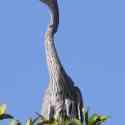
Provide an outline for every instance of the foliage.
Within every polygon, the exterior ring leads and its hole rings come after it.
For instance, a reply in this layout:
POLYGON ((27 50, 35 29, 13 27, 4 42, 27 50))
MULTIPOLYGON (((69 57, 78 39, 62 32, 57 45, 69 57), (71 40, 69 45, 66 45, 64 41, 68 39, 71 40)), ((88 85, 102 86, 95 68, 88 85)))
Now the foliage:
MULTIPOLYGON (((82 124, 79 120, 75 119, 70 120, 72 119, 56 120, 47 120, 41 115, 37 113, 37 117, 33 119, 31 118, 26 121, 25 125, 100 125, 109 119, 109 117, 104 115, 100 115, 96 113, 94 113, 94 114, 90 116, 88 110, 83 112, 84 116, 84 121, 82 124)), ((8 113, 7 112, 6 105, 4 104, 0 104, 0 121, 6 119, 10 120, 9 121, 9 125, 21 125, 23 124, 19 122, 21 121, 15 119, 13 116, 8 113)))
POLYGON ((95 113, 93 115, 89 116, 89 114, 88 110, 84 112, 84 116, 85 120, 83 121, 85 121, 85 125, 100 125, 108 120, 110 118, 108 116, 102 115, 95 113))
POLYGON ((4 104, 0 104, 0 120, 9 119, 13 119, 13 116, 10 115, 6 113, 6 105, 4 104))

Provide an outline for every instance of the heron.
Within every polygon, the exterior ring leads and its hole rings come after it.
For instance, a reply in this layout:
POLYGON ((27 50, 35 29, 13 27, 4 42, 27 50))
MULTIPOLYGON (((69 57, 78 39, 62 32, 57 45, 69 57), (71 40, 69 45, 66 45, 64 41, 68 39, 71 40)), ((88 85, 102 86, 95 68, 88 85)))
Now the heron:
POLYGON ((75 84, 71 78, 66 72, 61 62, 56 49, 54 41, 54 36, 55 36, 59 26, 59 12, 58 1, 56 0, 39 0, 43 3, 48 6, 48 7, 50 11, 50 21, 48 25, 48 28, 45 34, 45 48, 47 64, 48 64, 49 80, 48 86, 45 91, 42 103, 42 109, 41 113, 45 118, 49 120, 54 119, 65 119, 63 118, 75 119, 75 118, 83 122, 83 112, 84 106, 81 92, 80 90, 75 84))

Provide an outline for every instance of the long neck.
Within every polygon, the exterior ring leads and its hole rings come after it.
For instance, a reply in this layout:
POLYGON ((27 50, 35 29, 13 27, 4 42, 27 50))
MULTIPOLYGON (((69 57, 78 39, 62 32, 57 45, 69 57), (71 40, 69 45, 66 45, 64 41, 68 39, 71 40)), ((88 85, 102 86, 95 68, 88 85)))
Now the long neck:
POLYGON ((51 18, 50 23, 48 27, 48 29, 45 35, 45 44, 46 54, 48 66, 49 73, 50 79, 53 79, 58 80, 60 76, 59 76, 61 72, 62 68, 62 65, 58 56, 57 51, 55 47, 54 40, 54 35, 57 31, 59 23, 59 13, 58 8, 57 1, 53 2, 52 2, 47 5, 49 6, 51 13, 51 18))

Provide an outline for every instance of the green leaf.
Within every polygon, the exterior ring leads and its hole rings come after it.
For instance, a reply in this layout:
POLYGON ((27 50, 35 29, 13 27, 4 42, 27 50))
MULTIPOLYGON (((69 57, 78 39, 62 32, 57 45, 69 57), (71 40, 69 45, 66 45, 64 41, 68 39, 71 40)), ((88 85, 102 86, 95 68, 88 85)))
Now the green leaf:
POLYGON ((2 114, 4 115, 0 115, 0 120, 7 119, 13 119, 14 117, 8 114, 2 114))
POLYGON ((29 119, 26 121, 26 125, 33 125, 32 120, 33 119, 29 119))
POLYGON ((6 108, 7 108, 6 104, 0 104, 0 115, 2 115, 6 113, 6 108))
POLYGON ((104 122, 108 120, 109 118, 109 116, 102 115, 100 116, 99 117, 100 121, 104 122))
POLYGON ((42 123, 42 122, 46 120, 45 117, 40 114, 36 112, 34 113, 38 116, 32 120, 33 125, 37 125, 42 123))
POLYGON ((43 120, 39 122, 38 121, 37 125, 42 125, 46 124, 51 125, 58 125, 58 122, 55 120, 43 120))
POLYGON ((64 125, 83 125, 80 120, 74 119, 72 120, 68 120, 64 122, 64 125))
POLYGON ((90 125, 99 125, 103 123, 108 120, 109 117, 103 115, 99 115, 95 113, 96 114, 94 114, 90 117, 88 122, 89 124, 90 125))
POLYGON ((21 125, 21 123, 17 120, 13 119, 10 119, 9 121, 9 125, 21 125))
POLYGON ((96 122, 98 118, 98 113, 97 115, 96 113, 92 115, 88 120, 88 125, 95 125, 96 122))
POLYGON ((84 112, 84 116, 85 122, 86 125, 90 125, 88 123, 89 115, 89 111, 88 110, 84 112))

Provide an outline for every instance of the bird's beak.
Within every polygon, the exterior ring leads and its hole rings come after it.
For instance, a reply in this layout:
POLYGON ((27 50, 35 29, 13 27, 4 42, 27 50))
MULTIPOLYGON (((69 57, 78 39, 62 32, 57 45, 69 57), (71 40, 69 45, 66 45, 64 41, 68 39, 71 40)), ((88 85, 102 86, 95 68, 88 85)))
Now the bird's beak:
POLYGON ((48 4, 48 1, 50 0, 39 0, 42 2, 46 4, 48 4))

